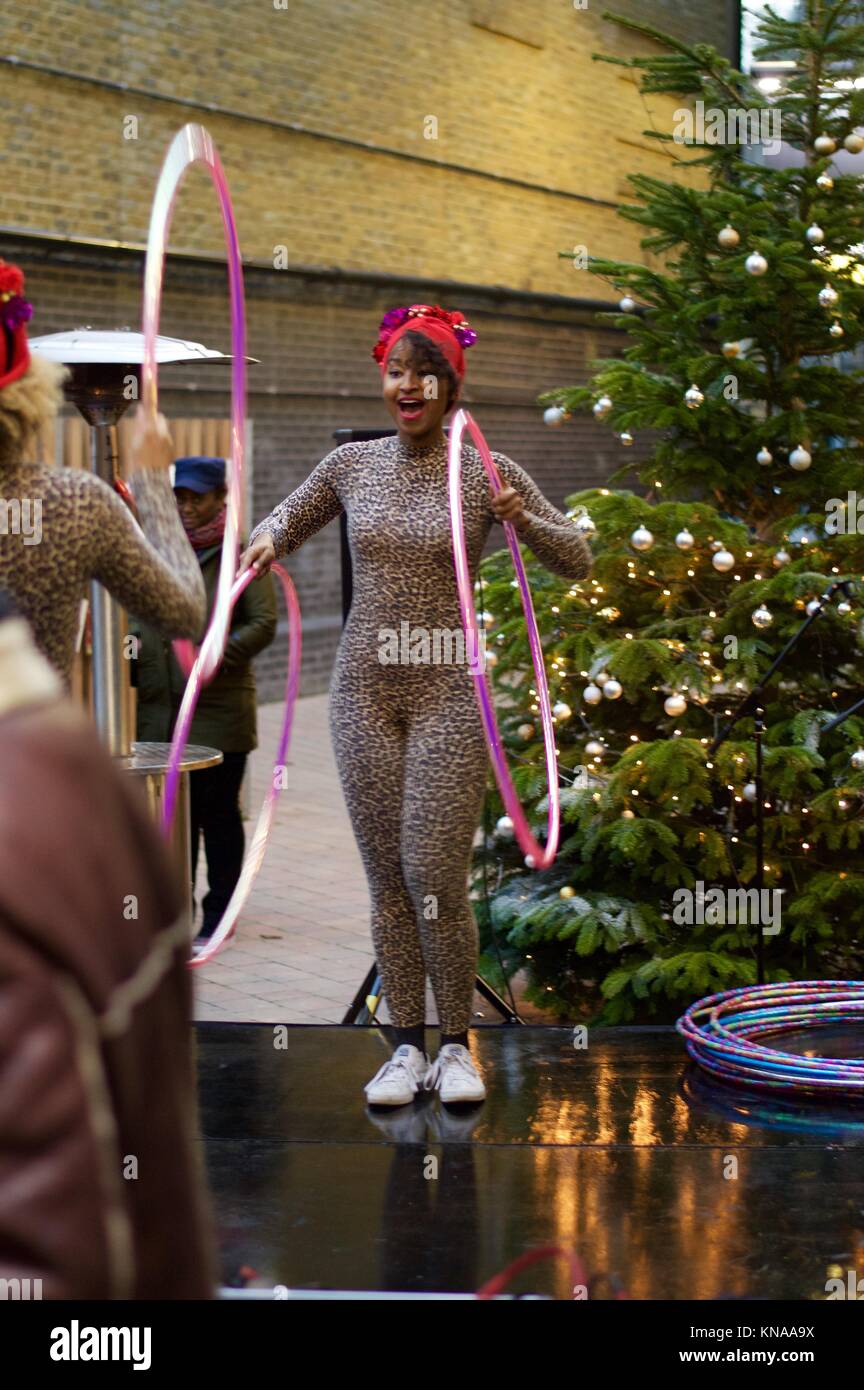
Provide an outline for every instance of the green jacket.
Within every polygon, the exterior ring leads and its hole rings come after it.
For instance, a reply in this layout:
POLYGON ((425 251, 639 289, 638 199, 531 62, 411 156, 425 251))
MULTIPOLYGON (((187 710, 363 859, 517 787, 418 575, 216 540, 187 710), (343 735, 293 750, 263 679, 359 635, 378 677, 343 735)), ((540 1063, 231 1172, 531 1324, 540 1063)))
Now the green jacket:
MULTIPOLYGON (((255 678, 250 660, 273 641, 278 623, 274 584, 271 575, 250 582, 235 606, 223 661, 213 681, 202 689, 190 732, 190 742, 228 752, 248 752, 257 746, 255 678)), ((169 742, 186 683, 172 651, 171 644, 153 629, 137 622, 132 624, 132 631, 140 640, 137 665, 137 741, 169 742)), ((214 545, 198 554, 206 589, 208 624, 213 606, 218 579, 221 545, 214 545)))

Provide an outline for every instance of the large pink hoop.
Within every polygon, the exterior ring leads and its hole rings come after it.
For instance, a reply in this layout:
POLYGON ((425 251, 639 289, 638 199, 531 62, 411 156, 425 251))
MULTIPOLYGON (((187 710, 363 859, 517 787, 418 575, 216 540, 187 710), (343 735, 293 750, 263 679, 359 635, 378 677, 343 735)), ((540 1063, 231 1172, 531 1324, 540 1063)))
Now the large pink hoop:
MULTIPOLYGON (((238 597, 256 576, 251 569, 235 579, 238 544, 240 536, 245 458, 246 386, 246 328, 242 262, 227 181, 213 139, 203 126, 190 123, 177 132, 169 147, 158 180, 151 212, 145 263, 142 323, 144 354, 141 379, 143 409, 156 413, 158 406, 158 373, 156 352, 167 241, 178 189, 188 169, 197 162, 208 170, 218 196, 225 237, 230 296, 232 357, 231 456, 229 460, 227 513, 216 594, 211 620, 188 678, 172 741, 162 807, 162 828, 166 838, 171 832, 181 772, 180 764, 201 689, 214 676, 221 663, 229 634, 231 614, 238 597)), ((286 702, 274 773, 235 891, 206 949, 188 963, 198 967, 216 955, 232 932, 259 869, 269 837, 289 741, 298 689, 301 654, 301 623, 299 605, 292 580, 280 566, 272 566, 282 585, 289 616, 289 659, 286 683, 286 702)), ((176 652, 184 671, 188 670, 190 643, 177 643, 176 652)))
POLYGON ((482 432, 467 410, 459 409, 450 427, 448 480, 455 573, 467 649, 473 654, 470 668, 496 781, 507 813, 512 820, 515 834, 528 866, 540 870, 548 867, 555 861, 560 835, 560 802, 554 725, 545 670, 543 651, 517 535, 510 523, 504 523, 504 530, 513 561, 525 616, 542 720, 548 784, 548 812, 546 845, 542 847, 531 832, 511 779, 495 715, 492 693, 483 668, 476 658, 480 643, 465 541, 461 491, 461 451, 463 434, 467 427, 480 454, 494 494, 501 490, 503 483, 482 432))

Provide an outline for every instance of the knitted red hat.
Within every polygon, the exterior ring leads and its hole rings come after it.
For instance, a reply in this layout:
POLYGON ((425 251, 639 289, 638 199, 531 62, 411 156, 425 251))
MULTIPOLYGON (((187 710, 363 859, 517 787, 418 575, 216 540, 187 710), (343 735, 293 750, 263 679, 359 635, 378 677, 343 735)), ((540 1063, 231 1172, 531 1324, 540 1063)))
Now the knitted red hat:
POLYGON ((383 375, 390 351, 401 336, 408 330, 418 331, 435 342, 441 349, 460 380, 464 378, 466 367, 463 349, 472 345, 478 339, 475 330, 469 326, 460 311, 446 311, 438 305, 417 304, 393 309, 384 316, 379 327, 379 339, 371 351, 383 375))
POLYGON ((26 371, 30 362, 30 354, 25 325, 32 315, 32 306, 23 298, 24 276, 19 267, 0 258, 0 389, 18 380, 26 371))

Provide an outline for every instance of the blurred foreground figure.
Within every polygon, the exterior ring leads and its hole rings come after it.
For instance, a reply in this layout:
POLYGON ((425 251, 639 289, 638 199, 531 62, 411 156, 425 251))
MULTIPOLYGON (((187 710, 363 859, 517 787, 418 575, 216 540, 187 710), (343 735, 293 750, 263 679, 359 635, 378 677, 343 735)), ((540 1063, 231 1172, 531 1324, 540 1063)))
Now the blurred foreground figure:
POLYGON ((191 983, 187 969, 188 938, 177 875, 132 781, 115 769, 84 715, 63 696, 61 679, 37 649, 27 624, 0 593, 0 1282, 0 1294, 14 1298, 30 1279, 29 1297, 175 1299, 212 1297, 214 1282, 206 1185, 200 1166, 190 1026, 191 983))

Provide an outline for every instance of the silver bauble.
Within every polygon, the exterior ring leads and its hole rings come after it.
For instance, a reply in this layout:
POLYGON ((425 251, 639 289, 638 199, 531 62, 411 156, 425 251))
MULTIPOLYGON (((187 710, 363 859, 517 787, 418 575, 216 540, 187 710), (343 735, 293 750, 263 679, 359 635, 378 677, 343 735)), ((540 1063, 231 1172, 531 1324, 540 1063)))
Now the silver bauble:
POLYGON ((622 445, 629 446, 633 444, 634 438, 632 434, 628 431, 624 431, 619 434, 619 440, 622 445))
POLYGON ((721 549, 715 552, 712 558, 712 563, 715 569, 723 573, 731 570, 735 563, 735 558, 733 554, 725 549, 721 549))
POLYGON ((864 749, 859 748, 853 752, 850 760, 853 766, 858 770, 864 769, 864 749))
POLYGON ((835 338, 840 338, 844 336, 844 330, 840 322, 834 321, 829 328, 829 335, 835 338))
POLYGON ((682 551, 686 551, 692 548, 695 542, 694 537, 685 526, 675 537, 675 544, 678 549, 682 551))
POLYGON ((752 802, 756 800, 757 790, 755 782, 748 782, 743 789, 743 795, 746 800, 752 802))
POLYGON ((767 466, 771 464, 773 460, 773 456, 766 446, 762 446, 756 456, 756 462, 762 466, 767 466))
POLYGON ((592 411, 596 418, 604 418, 613 407, 613 403, 611 399, 608 395, 603 395, 593 404, 592 411))
POLYGON ((619 310, 626 313, 631 313, 636 307, 636 303, 628 294, 619 301, 619 310))
POLYGON ((857 154, 864 150, 864 137, 856 132, 852 132, 844 138, 844 146, 847 151, 853 154, 857 154))
POLYGON ((834 186, 834 179, 828 174, 823 172, 816 180, 816 184, 819 189, 823 191, 830 191, 834 186))
POLYGON ((559 406, 552 406, 544 410, 543 419, 545 424, 552 427, 559 426, 564 422, 566 414, 565 410, 559 406))
POLYGON ((798 471, 806 471, 811 466, 812 458, 810 454, 804 447, 799 445, 789 454, 789 463, 793 470, 798 471))
POLYGON ((600 703, 603 697, 602 690, 592 682, 582 692, 584 701, 590 705, 596 705, 600 703))
POLYGON ((837 603, 836 608, 837 613, 843 616, 848 615, 852 610, 852 606, 847 600, 842 600, 837 603))
POLYGON ((829 284, 827 284, 819 291, 818 298, 819 305, 825 308, 833 307, 838 302, 839 296, 836 290, 829 284))
POLYGON ((505 815, 498 819, 495 826, 495 831, 500 837, 510 839, 514 837, 514 825, 512 820, 509 816, 505 815))
POLYGON ((832 137, 826 134, 822 134, 814 140, 814 149, 816 153, 822 156, 826 156, 835 152, 836 148, 836 142, 832 137))
POLYGON ((773 621, 773 615, 763 603, 751 614, 751 620, 754 626, 761 630, 766 629, 772 625, 773 621))
POLYGON ((591 757, 602 757, 605 753, 605 746, 597 740, 590 740, 585 746, 585 752, 591 757))
POLYGON ((805 235, 808 242, 812 245, 821 245, 824 241, 824 230, 814 222, 806 230, 805 235))
POLYGON ((654 542, 654 538, 652 533, 647 528, 640 524, 631 535, 630 542, 634 549, 641 552, 644 552, 650 549, 654 542))
POLYGON ((562 722, 570 718, 572 714, 571 707, 564 701, 559 701, 552 707, 552 713, 556 720, 562 722))
POLYGON ((697 409, 704 403, 704 394, 695 383, 684 393, 684 399, 685 403, 689 409, 697 409))
POLYGON ((765 257, 758 252, 754 252, 745 260, 745 268, 750 275, 759 276, 766 274, 768 267, 768 263, 765 257))
POLYGON ((728 341, 723 343, 721 349, 723 356, 729 359, 737 358, 741 352, 741 345, 740 341, 728 341))
POLYGON ((687 700, 681 693, 673 693, 664 700, 664 709, 667 715, 673 717, 677 717, 684 713, 687 707, 687 700))
POLYGON ((779 568, 789 563, 791 559, 789 552, 784 549, 780 549, 775 554, 773 558, 773 563, 774 567, 779 568))
POLYGON ((720 246, 726 249, 730 249, 735 247, 739 244, 740 238, 740 233, 730 224, 728 224, 718 232, 717 239, 720 246))
POLYGON ((604 697, 611 700, 619 699, 623 691, 623 687, 615 678, 611 678, 604 683, 602 691, 604 697))
POLYGON ((588 514, 583 514, 576 519, 575 524, 577 530, 584 535, 589 536, 594 535, 597 529, 596 524, 588 514))

